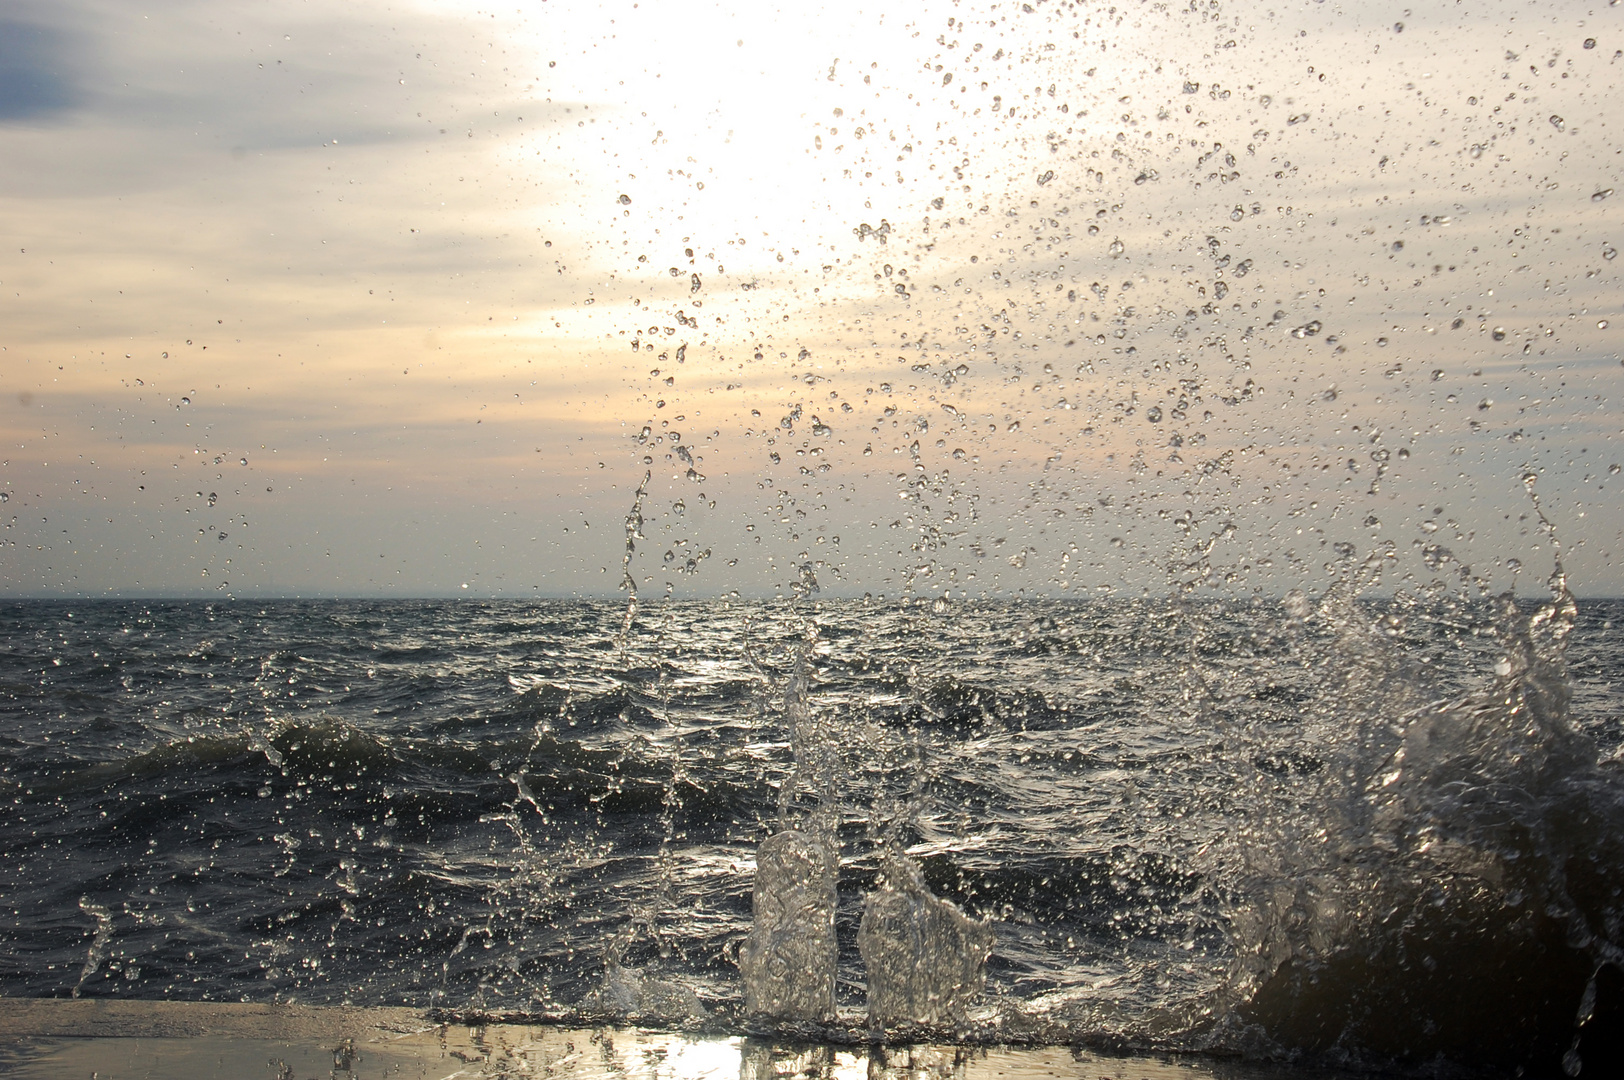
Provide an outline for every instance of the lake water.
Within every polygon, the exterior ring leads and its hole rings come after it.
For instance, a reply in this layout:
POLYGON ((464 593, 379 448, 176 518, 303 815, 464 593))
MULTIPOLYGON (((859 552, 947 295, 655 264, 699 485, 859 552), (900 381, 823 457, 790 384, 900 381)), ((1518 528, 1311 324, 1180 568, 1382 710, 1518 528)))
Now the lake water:
POLYGON ((1624 601, 1456 601, 1435 597, 1360 598, 1357 566, 1318 596, 1235 604, 1123 600, 900 604, 858 600, 646 603, 627 633, 623 603, 555 601, 10 602, 0 608, 0 939, 0 995, 387 1006, 570 1024, 614 1020, 726 1036, 788 1030, 839 1045, 871 1038, 870 1007, 913 950, 939 962, 948 930, 972 953, 918 974, 940 1008, 926 1016, 905 1003, 872 1022, 965 1045, 1020 1043, 1208 1052, 1354 1068, 1435 1067, 1604 1075, 1624 1023, 1624 601), (773 975, 831 1011, 763 1017, 764 982, 745 994, 754 920, 757 847, 783 833, 808 838, 811 862, 828 857, 829 937, 772 946, 806 958, 773 975))

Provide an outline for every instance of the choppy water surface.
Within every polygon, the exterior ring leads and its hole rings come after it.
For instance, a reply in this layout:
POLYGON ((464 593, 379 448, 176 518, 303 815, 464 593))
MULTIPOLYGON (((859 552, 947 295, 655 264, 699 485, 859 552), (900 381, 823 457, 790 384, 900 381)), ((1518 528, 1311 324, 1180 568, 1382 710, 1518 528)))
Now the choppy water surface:
POLYGON ((695 602, 646 606, 623 646, 621 605, 577 602, 12 603, 0 609, 0 792, 10 809, 0 827, 0 994, 395 1004, 574 1020, 614 1013, 727 1031, 752 1028, 738 966, 751 926, 756 847, 776 831, 825 829, 837 849, 835 1014, 820 1033, 853 1039, 867 1031, 861 921, 866 895, 895 895, 904 874, 992 930, 984 992, 946 1022, 957 1039, 1121 1043, 1368 1065, 1438 1063, 1597 1075, 1624 1023, 1624 777, 1624 601, 1525 603, 1355 599, 1352 579, 1320 595, 1246 605, 1032 601, 931 608, 848 601, 790 604, 695 602))

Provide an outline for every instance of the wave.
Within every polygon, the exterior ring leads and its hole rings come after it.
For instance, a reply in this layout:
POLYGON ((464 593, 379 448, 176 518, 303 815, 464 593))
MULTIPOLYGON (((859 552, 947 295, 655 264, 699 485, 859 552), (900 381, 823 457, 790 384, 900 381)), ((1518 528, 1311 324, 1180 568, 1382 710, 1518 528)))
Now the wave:
POLYGON ((1231 1006, 1216 1041, 1254 1053, 1346 1065, 1423 1066, 1441 1059, 1465 1066, 1606 1075, 1619 1065, 1616 1031, 1624 1030, 1624 1000, 1618 992, 1624 941, 1624 771, 1598 759, 1594 746, 1571 723, 1565 653, 1577 610, 1559 569, 1551 601, 1529 614, 1504 597, 1491 621, 1499 644, 1494 677, 1486 687, 1463 695, 1416 703, 1427 681, 1397 660, 1384 629, 1332 598, 1316 613, 1339 660, 1328 668, 1319 712, 1344 726, 1339 733, 1308 718, 1306 735, 1319 746, 1312 757, 1289 749, 1259 759, 1259 770, 1275 778, 1274 801, 1241 843, 1248 868, 1233 915, 1236 959, 1231 976, 1231 1006))

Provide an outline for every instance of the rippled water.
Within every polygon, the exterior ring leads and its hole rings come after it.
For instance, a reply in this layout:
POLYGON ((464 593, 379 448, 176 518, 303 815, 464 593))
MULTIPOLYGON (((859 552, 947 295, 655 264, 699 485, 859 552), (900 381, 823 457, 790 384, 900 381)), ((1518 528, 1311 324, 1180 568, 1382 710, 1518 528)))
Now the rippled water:
POLYGON ((578 602, 11 603, 0 609, 0 793, 11 807, 0 827, 0 994, 398 1004, 569 1020, 626 1012, 657 1022, 735 1030, 761 1026, 745 1012, 738 953, 750 930, 756 845, 784 827, 822 823, 838 841, 836 1017, 821 1034, 854 1039, 867 1031, 858 924, 887 852, 917 867, 926 888, 992 928, 984 992, 953 1030, 958 1039, 1112 1043, 1224 1050, 1362 1065, 1433 1060, 1551 1069, 1616 1054, 1605 1033, 1624 1016, 1620 887, 1624 885, 1624 602, 1527 604, 1356 599, 1351 581, 1316 596, 1250 604, 1013 602, 913 608, 854 601, 784 604, 673 602, 646 606, 622 646, 622 605, 578 602))

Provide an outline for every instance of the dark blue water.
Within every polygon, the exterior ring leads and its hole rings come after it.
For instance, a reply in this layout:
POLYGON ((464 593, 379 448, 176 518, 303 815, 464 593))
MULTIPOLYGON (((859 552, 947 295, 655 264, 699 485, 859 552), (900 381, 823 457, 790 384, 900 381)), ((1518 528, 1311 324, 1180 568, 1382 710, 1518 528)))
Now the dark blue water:
POLYGON ((692 602, 647 606, 623 643, 621 604, 573 602, 24 602, 0 610, 0 995, 397 1004, 578 1020, 617 1007, 604 976, 615 969, 681 993, 642 1008, 650 1022, 745 1027, 737 952, 750 929, 754 848, 781 825, 825 814, 840 837, 838 1025, 861 1032, 864 985, 856 922, 884 851, 905 852, 933 891, 994 928, 985 991, 957 1037, 1131 1043, 1371 1065, 1433 1061, 1551 1070, 1608 1052, 1599 1031, 1622 1016, 1624 602, 1582 601, 1570 617, 1551 607, 1326 598, 1240 605, 1031 602, 953 606, 692 602), (1449 1004, 1439 994, 1465 980, 1501 1004, 1449 1004), (1515 964, 1481 964, 1487 945, 1515 964))

